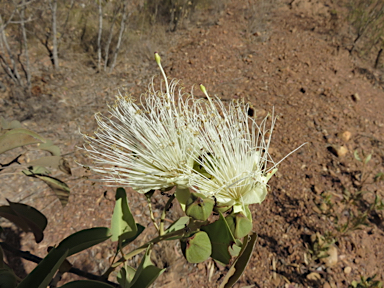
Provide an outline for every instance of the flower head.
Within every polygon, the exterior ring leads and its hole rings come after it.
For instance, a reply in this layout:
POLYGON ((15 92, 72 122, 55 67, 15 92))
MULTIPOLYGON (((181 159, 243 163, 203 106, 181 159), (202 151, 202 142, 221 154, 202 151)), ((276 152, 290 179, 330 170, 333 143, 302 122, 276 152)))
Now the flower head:
POLYGON ((267 182, 276 170, 276 165, 271 158, 268 152, 269 145, 274 123, 273 117, 270 129, 266 129, 267 117, 259 126, 248 114, 249 106, 239 101, 231 101, 227 107, 218 98, 212 99, 207 93, 203 85, 202 89, 208 100, 197 104, 201 121, 200 132, 200 146, 195 146, 194 157, 194 173, 190 179, 191 186, 201 194, 215 197, 217 202, 218 206, 234 206, 235 212, 243 211, 246 215, 248 204, 261 203, 267 195, 267 182))
POLYGON ((131 187, 142 194, 151 190, 168 188, 177 185, 183 189, 188 183, 188 167, 192 168, 193 162, 192 158, 197 131, 198 131, 195 118, 189 107, 189 102, 193 100, 191 95, 184 95, 181 90, 177 91, 177 82, 173 81, 169 84, 160 63, 160 58, 157 54, 156 59, 164 76, 166 92, 156 91, 152 82, 148 92, 140 97, 140 104, 136 104, 132 98, 119 96, 114 106, 109 109, 109 118, 100 114, 96 114, 98 129, 93 136, 84 136, 88 143, 85 149, 94 161, 94 165, 90 167, 93 171, 105 174, 107 181, 131 187))

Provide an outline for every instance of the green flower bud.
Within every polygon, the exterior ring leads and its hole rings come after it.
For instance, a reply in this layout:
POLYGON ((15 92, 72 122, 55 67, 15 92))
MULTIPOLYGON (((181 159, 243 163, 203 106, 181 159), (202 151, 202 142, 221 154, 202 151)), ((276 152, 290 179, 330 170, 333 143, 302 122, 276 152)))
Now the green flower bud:
POLYGON ((187 215, 195 219, 195 220, 206 221, 211 214, 215 203, 213 199, 206 197, 203 195, 196 193, 191 193, 191 195, 186 204, 186 215, 187 215))
POLYGON ((247 218, 244 214, 240 212, 240 213, 231 214, 229 215, 225 218, 232 233, 235 238, 238 239, 245 237, 252 229, 252 221, 247 218))

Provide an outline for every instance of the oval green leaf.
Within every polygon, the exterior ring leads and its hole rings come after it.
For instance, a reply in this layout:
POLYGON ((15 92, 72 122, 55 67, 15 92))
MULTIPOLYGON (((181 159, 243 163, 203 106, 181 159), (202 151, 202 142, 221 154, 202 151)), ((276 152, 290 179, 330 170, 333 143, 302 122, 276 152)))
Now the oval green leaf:
POLYGON ((77 253, 93 246, 99 243, 103 242, 111 237, 111 234, 109 229, 105 227, 96 227, 79 231, 69 236, 60 242, 57 249, 69 249, 68 256, 69 256, 77 253))
POLYGON ((14 224, 20 228, 25 232, 30 232, 30 229, 26 223, 12 210, 10 206, 0 206, 0 217, 3 217, 14 223, 14 224))
POLYGON ((189 263, 199 263, 204 261, 209 258, 212 252, 212 248, 210 239, 207 234, 207 233, 203 231, 199 231, 190 237, 185 240, 181 240, 181 247, 184 255, 186 259, 189 263))
POLYGON ((230 263, 231 255, 229 252, 229 248, 235 243, 235 239, 225 219, 220 212, 220 216, 218 220, 206 226, 201 227, 201 230, 205 231, 208 235, 210 239, 212 246, 212 253, 211 257, 216 260, 226 265, 230 263))
POLYGON ((6 132, 0 136, 0 154, 18 147, 20 147, 32 144, 42 143, 44 140, 44 138, 37 134, 29 130, 21 128, 17 129, 14 129, 6 132))
POLYGON ((27 225, 34 235, 36 243, 42 242, 44 236, 43 232, 47 225, 47 218, 40 212, 36 209, 28 205, 20 203, 15 203, 7 200, 11 208, 20 219, 27 225))

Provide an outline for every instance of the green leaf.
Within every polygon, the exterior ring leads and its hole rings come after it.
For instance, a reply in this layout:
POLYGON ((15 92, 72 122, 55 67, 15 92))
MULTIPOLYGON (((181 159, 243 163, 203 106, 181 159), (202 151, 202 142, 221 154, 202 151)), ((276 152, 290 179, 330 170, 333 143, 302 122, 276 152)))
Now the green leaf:
POLYGON ((40 212, 36 209, 32 207, 25 204, 19 203, 15 203, 7 200, 10 205, 10 207, 21 220, 27 225, 30 230, 34 234, 35 240, 38 243, 42 241, 44 236, 43 232, 47 225, 47 218, 40 212))
POLYGON ((49 253, 36 267, 16 288, 46 288, 52 279, 57 270, 66 258, 68 254, 68 250, 64 249, 53 248, 49 253))
POLYGON ((20 128, 16 129, 15 129, 7 131, 3 134, 0 137, 0 154, 12 149, 23 146, 33 144, 41 143, 45 141, 45 139, 36 133, 26 129, 20 128))
POLYGON ((118 188, 116 192, 116 202, 114 210, 112 217, 111 228, 112 235, 111 240, 114 241, 123 241, 130 238, 134 237, 137 233, 137 227, 133 216, 130 211, 125 190, 122 188, 118 188))
POLYGON ((374 176, 374 180, 375 182, 382 181, 384 180, 384 173, 380 172, 378 173, 374 176))
POLYGON ((354 151, 354 155, 355 159, 361 162, 362 162, 362 161, 358 153, 357 149, 355 150, 354 151))
POLYGON ((243 248, 242 249, 240 253, 240 255, 233 264, 227 273, 223 281, 219 287, 220 288, 229 288, 233 286, 238 280, 241 276, 245 269, 249 261, 253 251, 257 238, 257 233, 253 233, 247 237, 244 238, 243 248))
POLYGON ((68 203, 69 193, 70 195, 70 189, 67 184, 56 178, 47 175, 41 174, 34 174, 32 175, 28 175, 26 176, 31 176, 39 179, 45 182, 53 191, 60 201, 63 207, 68 203))
POLYGON ((129 287, 130 288, 146 288, 150 286, 157 278, 159 276, 165 271, 165 269, 161 269, 153 265, 153 264, 150 259, 151 246, 149 246, 146 251, 141 262, 129 287))
POLYGON ((42 143, 38 144, 38 148, 41 150, 47 151, 51 153, 54 156, 59 156, 61 155, 59 147, 53 144, 52 140, 45 139, 44 143, 42 143))
POLYGON ((60 242, 57 249, 68 249, 68 256, 72 255, 91 247, 99 243, 103 242, 111 237, 111 234, 109 229, 105 227, 96 227, 79 231, 69 236, 60 242))
POLYGON ((372 154, 371 152, 364 160, 364 164, 366 164, 371 160, 372 154))
POLYGON ((3 129, 9 129, 7 130, 13 129, 22 128, 21 124, 20 122, 16 120, 12 120, 11 122, 6 121, 3 117, 0 117, 0 130, 3 129))
POLYGON ((144 231, 145 227, 139 224, 136 224, 137 229, 137 233, 133 237, 125 239, 122 241, 121 246, 123 248, 132 242, 144 231))
POLYGON ((58 287, 61 288, 113 288, 114 286, 109 285, 109 284, 98 281, 90 280, 79 280, 71 282, 65 284, 65 285, 58 287))
POLYGON ((199 263, 204 261, 208 259, 212 253, 212 247, 210 239, 207 234, 207 233, 203 231, 199 231, 188 238, 181 240, 181 248, 186 259, 190 263, 199 263))
POLYGON ((17 285, 17 279, 13 271, 7 268, 1 268, 0 271, 0 287, 3 288, 15 288, 17 285))
POLYGON ((40 158, 39 158, 26 163, 29 166, 40 166, 47 167, 58 168, 60 163, 60 160, 63 159, 59 156, 45 156, 40 158))
POLYGON ((10 206, 0 206, 0 216, 5 218, 9 220, 24 231, 26 232, 30 232, 31 231, 27 224, 12 210, 10 206))
POLYGON ((41 166, 31 166, 33 167, 28 167, 28 169, 22 170, 22 173, 30 177, 34 177, 35 174, 50 174, 51 172, 50 170, 45 167, 41 166))
POLYGON ((230 262, 231 256, 229 252, 229 248, 235 243, 235 239, 225 219, 220 212, 220 218, 216 221, 206 226, 201 227, 201 230, 206 231, 210 239, 212 246, 212 253, 211 257, 216 260, 226 265, 230 262))
MULTIPOLYGON (((188 224, 190 220, 190 217, 186 216, 183 216, 173 223, 165 230, 165 234, 180 230, 185 229, 185 228, 188 224)), ((176 236, 168 239, 166 240, 174 240, 179 239, 183 236, 181 234, 180 236, 176 236)))
POLYGON ((117 274, 117 279, 118 283, 123 287, 121 288, 129 288, 129 286, 136 272, 136 270, 132 267, 127 264, 127 262, 125 262, 124 267, 121 268, 117 274))

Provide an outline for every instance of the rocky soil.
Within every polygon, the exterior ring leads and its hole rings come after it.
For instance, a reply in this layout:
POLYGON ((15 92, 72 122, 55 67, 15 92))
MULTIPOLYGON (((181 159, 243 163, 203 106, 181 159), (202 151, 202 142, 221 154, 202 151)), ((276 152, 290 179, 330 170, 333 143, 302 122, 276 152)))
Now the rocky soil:
MULTIPOLYGON (((377 280, 384 280, 383 212, 369 208, 375 195, 367 192, 354 206, 353 198, 363 184, 363 190, 373 192, 384 198, 383 183, 373 183, 375 175, 383 170, 384 95, 377 71, 348 52, 340 36, 347 24, 342 16, 334 18, 334 9, 344 10, 330 0, 260 1, 256 3, 241 0, 230 2, 217 20, 166 33, 157 50, 160 54, 169 77, 181 79, 188 90, 192 85, 203 83, 211 95, 218 95, 224 100, 239 98, 251 103, 255 118, 260 121, 270 112, 276 117, 270 153, 276 162, 302 144, 307 144, 280 163, 278 173, 270 182, 270 193, 262 204, 252 206, 254 229, 259 235, 258 242, 247 269, 235 287, 347 287, 354 280, 375 275, 377 280), (355 159, 355 149, 360 157, 372 153, 372 159, 365 165, 355 159), (351 223, 367 212, 366 224, 354 228, 351 223), (325 253, 321 259, 315 247, 324 247, 325 253), (339 231, 345 223, 350 223, 348 231, 339 231), (369 176, 366 184, 361 182, 364 174, 369 176)), ((4 116, 22 121, 23 125, 55 140, 71 163, 73 176, 66 179, 72 190, 69 205, 63 208, 46 187, 35 180, 12 176, 2 178, 6 184, 0 201, 5 203, 5 197, 15 202, 20 200, 41 210, 48 217, 49 223, 42 243, 35 245, 32 236, 8 227, 5 235, 22 249, 44 257, 47 248, 75 231, 96 226, 109 226, 114 201, 114 190, 100 183, 86 180, 88 172, 74 162, 85 163, 83 155, 75 148, 83 143, 78 130, 90 133, 96 128, 92 113, 107 111, 106 102, 111 103, 118 87, 137 95, 144 91, 151 76, 158 74, 155 62, 145 52, 127 57, 112 75, 94 74, 91 68, 79 67, 75 70, 71 61, 64 62, 61 74, 42 73, 41 79, 35 80, 35 96, 21 103, 4 93, 1 111, 4 116)), ((152 287, 215 287, 227 269, 217 265, 210 260, 197 265, 187 264, 171 246, 160 246, 154 256, 154 263, 169 268, 152 287)), ((113 243, 107 242, 70 258, 75 267, 97 274, 105 270, 113 253, 113 243)), ((131 208, 138 222, 149 223, 144 197, 129 190, 131 208)), ((7 255, 7 260, 17 267, 20 277, 35 266, 7 255)), ((158 194, 157 212, 164 204, 164 199, 158 194)), ((208 11, 198 16, 202 19, 211 19, 208 11)), ((145 238, 155 231, 149 226, 145 238)), ((75 278, 71 275, 65 275, 63 281, 75 278)), ((195 95, 199 96, 200 90, 195 88, 195 95)), ((176 212, 168 217, 176 217, 176 212)))

